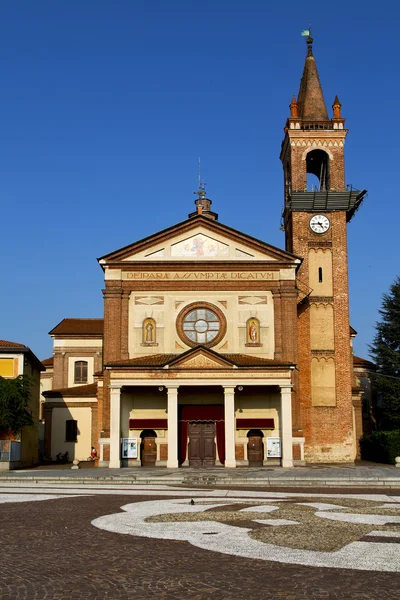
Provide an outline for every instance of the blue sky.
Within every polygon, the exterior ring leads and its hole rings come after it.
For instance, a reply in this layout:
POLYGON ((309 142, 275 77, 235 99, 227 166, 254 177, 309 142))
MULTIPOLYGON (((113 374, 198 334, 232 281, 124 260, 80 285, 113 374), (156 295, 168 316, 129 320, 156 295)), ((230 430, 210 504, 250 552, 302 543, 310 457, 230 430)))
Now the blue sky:
POLYGON ((102 317, 102 273, 96 258, 184 219, 193 208, 199 155, 207 191, 221 222, 282 248, 285 240, 279 228, 283 196, 282 169, 278 158, 291 96, 297 94, 306 51, 300 31, 312 23, 315 53, 328 110, 338 93, 349 132, 346 147, 346 180, 356 188, 368 190, 368 197, 348 227, 351 322, 357 333, 355 353, 367 357, 382 296, 399 273, 399 211, 397 193, 400 82, 398 75, 398 4, 384 1, 370 9, 357 3, 285 2, 222 0, 146 0, 20 0, 0 3, 0 52, 2 123, 0 131, 1 265, 1 338, 27 344, 42 359, 52 355, 52 344, 47 332, 65 317, 102 317))

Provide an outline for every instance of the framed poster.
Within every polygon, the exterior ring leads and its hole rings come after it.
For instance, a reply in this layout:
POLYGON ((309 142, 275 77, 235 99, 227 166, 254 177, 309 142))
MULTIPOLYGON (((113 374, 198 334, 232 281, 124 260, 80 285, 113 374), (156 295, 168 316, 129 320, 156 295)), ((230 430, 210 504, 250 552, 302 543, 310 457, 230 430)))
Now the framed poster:
POLYGON ((137 458, 138 456, 138 447, 137 442, 138 442, 137 438, 123 438, 122 443, 122 458, 137 458))
POLYGON ((267 458, 280 458, 281 456, 281 439, 277 437, 268 437, 267 440, 267 458))

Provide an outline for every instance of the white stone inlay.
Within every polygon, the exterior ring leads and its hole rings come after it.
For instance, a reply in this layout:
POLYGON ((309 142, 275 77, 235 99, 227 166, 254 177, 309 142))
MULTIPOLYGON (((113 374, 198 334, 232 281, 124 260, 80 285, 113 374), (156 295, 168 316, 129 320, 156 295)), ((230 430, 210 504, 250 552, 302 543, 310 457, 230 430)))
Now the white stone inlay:
MULTIPOLYGON (((216 521, 194 521, 148 522, 147 519, 156 515, 201 512, 220 505, 183 504, 181 500, 155 500, 122 506, 124 512, 98 518, 91 522, 96 527, 112 532, 158 539, 184 540, 200 548, 225 554, 276 562, 309 566, 362 570, 371 570, 371 564, 374 570, 390 572, 400 572, 400 545, 389 543, 373 543, 361 541, 352 542, 337 551, 325 552, 292 548, 261 542, 249 537, 250 529, 231 525, 216 521)), ((321 512, 316 512, 317 517, 360 523, 380 523, 392 522, 396 517, 381 515, 321 512)), ((296 521, 269 519, 256 522, 268 525, 274 524, 277 528, 281 525, 296 524, 296 521)), ((206 497, 197 499, 201 502, 210 498, 206 497)), ((301 494, 287 494, 288 498, 301 494)), ((226 498, 214 498, 215 501, 227 499, 226 498)), ((230 498, 237 492, 230 492, 230 498)), ((251 499, 252 494, 247 492, 251 499)), ((331 495, 337 497, 341 495, 331 495)))
POLYGON ((239 510, 239 512, 261 512, 266 513, 275 511, 279 509, 279 507, 278 506, 274 506, 268 505, 270 506, 260 505, 255 505, 255 506, 242 509, 239 510))

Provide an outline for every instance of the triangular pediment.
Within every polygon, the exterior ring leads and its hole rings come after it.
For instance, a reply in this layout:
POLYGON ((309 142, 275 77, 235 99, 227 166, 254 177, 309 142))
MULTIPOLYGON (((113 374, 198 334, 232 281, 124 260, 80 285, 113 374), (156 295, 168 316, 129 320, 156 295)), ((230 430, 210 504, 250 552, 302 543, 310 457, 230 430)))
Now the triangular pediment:
POLYGON ((201 370, 208 369, 232 369, 236 367, 229 361, 217 353, 204 347, 197 347, 186 352, 168 363, 168 368, 181 369, 197 369, 201 370))
POLYGON ((170 228, 104 256, 99 259, 100 265, 125 265, 131 263, 196 261, 214 262, 221 261, 249 262, 254 261, 293 264, 300 262, 298 258, 284 251, 259 240, 246 235, 218 222, 201 216, 197 216, 170 228))

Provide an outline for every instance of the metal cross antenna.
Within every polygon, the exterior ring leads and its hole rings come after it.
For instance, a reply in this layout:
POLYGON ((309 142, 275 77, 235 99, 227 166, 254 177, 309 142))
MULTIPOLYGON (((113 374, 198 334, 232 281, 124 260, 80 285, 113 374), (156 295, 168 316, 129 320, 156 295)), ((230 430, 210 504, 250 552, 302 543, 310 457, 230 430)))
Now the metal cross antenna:
POLYGON ((200 190, 201 186, 201 161, 199 156, 198 161, 198 190, 200 190))
POLYGON ((206 197, 205 196, 205 186, 204 179, 202 182, 201 177, 201 167, 200 156, 198 159, 198 189, 194 194, 198 195, 198 199, 206 197))

